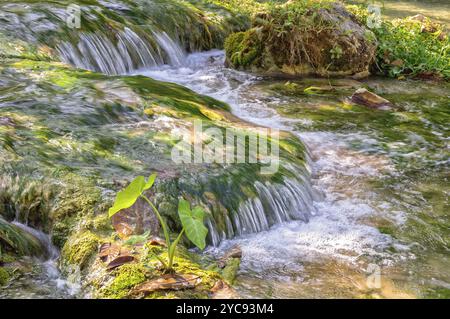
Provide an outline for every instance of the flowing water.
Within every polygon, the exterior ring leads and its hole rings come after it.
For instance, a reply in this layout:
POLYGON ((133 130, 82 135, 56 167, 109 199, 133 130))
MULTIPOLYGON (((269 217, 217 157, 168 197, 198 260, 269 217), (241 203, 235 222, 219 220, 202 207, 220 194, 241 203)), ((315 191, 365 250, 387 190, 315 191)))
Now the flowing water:
POLYGON ((72 298, 76 297, 80 290, 80 286, 76 284, 76 280, 63 278, 58 268, 58 263, 59 251, 51 242, 50 236, 40 231, 18 222, 12 222, 17 226, 34 237, 37 238, 44 248, 45 254, 39 257, 25 257, 15 262, 14 268, 21 270, 13 273, 13 280, 10 280, 7 286, 2 287, 0 291, 0 299, 25 299, 72 298))
MULTIPOLYGON (((101 34, 90 33, 81 36, 78 44, 63 43, 57 48, 62 60, 77 67, 112 74, 137 73, 157 79, 177 83, 230 104, 235 115, 253 124, 289 131, 294 134, 306 144, 309 154, 307 171, 292 167, 298 176, 293 180, 285 180, 284 185, 256 184, 259 196, 242 204, 233 220, 227 220, 227 233, 218 233, 213 224, 208 225, 215 247, 209 248, 208 253, 216 256, 236 244, 242 247, 243 257, 236 287, 242 297, 298 298, 305 297, 407 297, 449 296, 450 278, 448 199, 449 195, 448 172, 449 154, 448 131, 450 88, 446 82, 441 85, 371 78, 365 82, 306 79, 293 81, 255 76, 224 68, 224 52, 217 50, 187 55, 179 45, 163 32, 153 33, 157 47, 151 46, 131 29, 126 28, 115 37, 115 44, 101 34), (366 86, 394 102, 397 108, 390 111, 378 111, 355 107, 345 99, 359 86, 366 86), (303 90, 310 86, 326 88, 312 95, 303 90), (272 208, 271 212, 264 211, 263 202, 272 208), (370 285, 371 279, 375 279, 375 287, 370 285), (338 89, 329 90, 330 85, 338 89)), ((29 266, 29 274, 11 282, 10 286, 0 292, 0 297, 74 297, 78 288, 61 279, 57 269, 57 255, 47 236, 20 224, 16 224, 41 240, 47 248, 48 259, 23 261, 29 266)))
MULTIPOLYGON (((428 112, 433 110, 448 119, 449 87, 414 83, 396 83, 392 80, 371 79, 365 84, 393 96, 404 96, 402 111, 396 112, 395 116, 415 116, 420 119, 405 133, 402 128, 398 139, 390 136, 392 132, 381 132, 372 110, 360 110, 367 118, 360 122, 351 111, 343 115, 350 106, 339 96, 297 96, 283 90, 293 84, 284 80, 260 78, 223 67, 223 51, 190 54, 181 68, 168 66, 138 72, 153 78, 179 83, 200 93, 215 97, 230 104, 234 114, 243 119, 256 124, 290 131, 295 134, 308 146, 311 156, 310 165, 315 196, 310 222, 294 221, 278 224, 265 231, 240 236, 223 242, 218 249, 210 249, 210 253, 218 254, 236 244, 242 246, 243 258, 237 284, 238 290, 243 297, 266 297, 283 298, 316 297, 413 297, 447 294, 450 287, 448 244, 448 193, 446 169, 448 162, 448 130, 446 123, 430 120, 428 112), (430 91, 435 95, 434 100, 418 99, 416 95, 430 91), (381 287, 370 282, 380 272, 381 287), (430 222, 424 212, 435 217, 439 225, 430 222), (324 117, 313 112, 330 110, 324 117), (414 174, 423 169, 428 178, 414 174), (423 132, 423 124, 431 133, 423 132), (409 236, 408 232, 415 232, 418 236, 409 236), (427 134, 433 135, 429 142, 427 134)), ((384 114, 377 113, 382 125, 389 126, 384 114)), ((322 85, 328 85, 327 81, 314 80, 322 85)))

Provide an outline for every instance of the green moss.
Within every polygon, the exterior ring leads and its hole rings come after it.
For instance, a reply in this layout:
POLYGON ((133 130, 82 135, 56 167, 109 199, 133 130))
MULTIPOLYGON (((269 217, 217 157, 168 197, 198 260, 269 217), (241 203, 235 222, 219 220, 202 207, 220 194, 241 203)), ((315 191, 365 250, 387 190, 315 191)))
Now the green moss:
POLYGON ((428 299, 450 299, 450 289, 446 288, 430 288, 425 292, 424 297, 428 299))
POLYGON ((235 33, 231 35, 226 39, 225 44, 225 48, 227 60, 234 68, 247 67, 254 65, 255 66, 259 66, 258 60, 261 56, 262 52, 262 44, 259 38, 255 29, 252 29, 245 32, 241 32, 235 33))
MULTIPOLYGON (((229 36, 225 43, 228 64, 236 68, 241 68, 263 73, 272 74, 306 75, 311 74, 323 76, 342 76, 360 73, 367 73, 375 50, 375 42, 363 34, 364 26, 360 25, 337 1, 325 0, 316 1, 310 0, 271 2, 260 11, 254 14, 252 28, 244 32, 236 33, 229 36), (353 49, 349 50, 350 46, 358 47, 358 55, 353 49), (353 29, 349 30, 348 24, 351 24, 353 29)), ((366 34, 371 34, 371 30, 366 30, 366 34)))
POLYGON ((116 299, 120 299, 124 298, 128 296, 131 289, 138 285, 146 280, 146 276, 147 270, 143 265, 139 264, 126 264, 114 271, 114 278, 108 286, 101 289, 100 293, 101 297, 105 298, 116 299))
POLYGON ((23 230, 15 225, 6 221, 0 216, 0 252, 5 251, 11 254, 19 256, 37 256, 41 255, 45 251, 38 239, 23 230))
POLYGON ((10 276, 8 272, 4 267, 0 267, 0 287, 6 285, 10 278, 10 276))
POLYGON ((85 268, 93 255, 97 252, 99 244, 102 242, 96 235, 89 231, 86 231, 80 234, 75 233, 68 239, 61 252, 61 258, 64 264, 68 264, 72 265, 79 266, 82 271, 85 268))
POLYGON ((237 273, 239 269, 240 265, 240 259, 238 258, 231 258, 227 263, 225 267, 222 271, 221 273, 224 279, 228 284, 233 285, 235 281, 237 273))

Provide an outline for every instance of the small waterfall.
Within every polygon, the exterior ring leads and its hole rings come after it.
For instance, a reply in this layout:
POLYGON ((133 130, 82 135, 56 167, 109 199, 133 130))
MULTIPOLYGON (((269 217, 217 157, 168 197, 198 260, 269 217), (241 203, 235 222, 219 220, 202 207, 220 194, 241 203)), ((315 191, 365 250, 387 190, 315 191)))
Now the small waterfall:
POLYGON ((246 200, 239 206, 238 211, 233 214, 231 220, 227 215, 225 218, 226 229, 218 229, 215 225, 214 220, 208 220, 207 224, 210 242, 215 246, 219 245, 222 240, 244 235, 268 230, 272 226, 284 222, 295 220, 300 220, 308 222, 311 215, 314 211, 313 203, 316 198, 316 194, 306 179, 300 178, 301 182, 295 179, 285 179, 282 184, 278 184, 255 182, 255 186, 258 196, 246 200))
POLYGON ((45 258, 51 260, 56 260, 59 256, 59 252, 57 248, 52 244, 51 239, 49 235, 43 232, 16 221, 15 221, 11 223, 13 224, 21 229, 26 232, 30 234, 37 239, 45 250, 46 254, 45 258))
MULTIPOLYGON (((45 250, 45 255, 35 258, 35 265, 39 265, 43 271, 40 275, 39 273, 36 278, 31 278, 31 280, 35 282, 38 290, 44 288, 48 291, 53 291, 51 297, 68 297, 66 296, 75 297, 79 292, 81 286, 76 282, 70 282, 62 277, 58 267, 59 250, 52 244, 50 236, 43 232, 16 221, 11 224, 13 224, 37 239, 45 250)), ((32 288, 29 293, 32 298, 40 297, 39 295, 39 291, 34 291, 32 288)), ((16 284, 20 286, 20 282, 16 284)), ((32 285, 27 289, 30 289, 32 285)))
POLYGON ((169 64, 173 66, 182 66, 185 62, 186 55, 182 48, 164 32, 153 32, 154 35, 157 42, 167 55, 169 59, 169 64))
POLYGON ((57 51, 64 62, 79 68, 101 72, 110 75, 125 74, 139 69, 148 68, 152 68, 164 64, 169 64, 175 66, 181 66, 184 62, 185 54, 182 48, 164 32, 153 32, 157 47, 153 48, 146 40, 142 38, 135 32, 129 28, 125 27, 123 31, 117 32, 113 40, 104 34, 99 32, 93 33, 83 33, 81 34, 77 45, 67 42, 60 43, 57 47, 57 51))

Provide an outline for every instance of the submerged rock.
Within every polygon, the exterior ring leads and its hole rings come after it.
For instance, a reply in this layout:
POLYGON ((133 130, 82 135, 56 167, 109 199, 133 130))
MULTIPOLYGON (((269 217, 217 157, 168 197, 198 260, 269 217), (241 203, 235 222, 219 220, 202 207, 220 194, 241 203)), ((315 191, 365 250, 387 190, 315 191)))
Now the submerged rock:
POLYGON ((371 92, 364 88, 357 89, 351 98, 352 102, 365 106, 372 108, 381 109, 390 109, 393 105, 391 102, 371 92))
POLYGON ((323 0, 319 5, 309 5, 293 1, 288 3, 276 6, 271 10, 259 14, 254 18, 253 28, 247 31, 233 34, 226 41, 225 47, 227 58, 226 63, 231 67, 259 72, 267 74, 281 74, 299 76, 309 75, 330 76, 347 76, 352 75, 360 78, 369 75, 369 68, 374 59, 377 45, 374 34, 357 20, 355 16, 347 11, 341 4, 323 0))

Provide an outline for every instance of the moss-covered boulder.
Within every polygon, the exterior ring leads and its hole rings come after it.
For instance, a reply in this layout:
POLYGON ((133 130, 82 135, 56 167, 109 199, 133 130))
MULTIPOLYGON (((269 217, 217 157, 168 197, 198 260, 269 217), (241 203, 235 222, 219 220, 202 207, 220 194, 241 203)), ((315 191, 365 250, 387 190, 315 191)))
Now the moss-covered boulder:
POLYGON ((361 23, 340 4, 329 0, 314 1, 306 0, 294 0, 284 4, 274 5, 255 15, 252 28, 244 32, 232 34, 227 38, 225 46, 228 65, 235 68, 249 70, 266 74, 298 76, 310 75, 329 76, 367 76, 375 55, 377 44, 374 34, 361 23))
POLYGON ((0 257, 2 251, 18 256, 39 256, 45 254, 45 249, 39 239, 35 237, 31 234, 25 231, 19 227, 13 224, 8 222, 0 216, 0 257))

